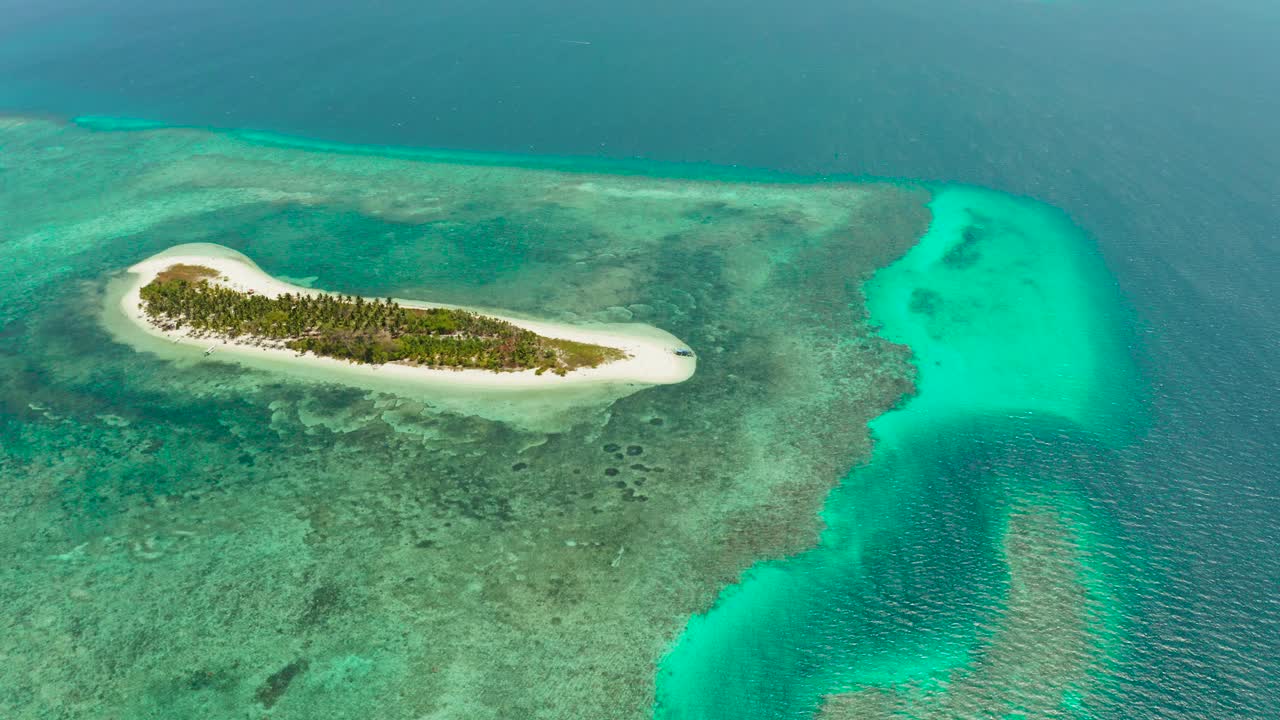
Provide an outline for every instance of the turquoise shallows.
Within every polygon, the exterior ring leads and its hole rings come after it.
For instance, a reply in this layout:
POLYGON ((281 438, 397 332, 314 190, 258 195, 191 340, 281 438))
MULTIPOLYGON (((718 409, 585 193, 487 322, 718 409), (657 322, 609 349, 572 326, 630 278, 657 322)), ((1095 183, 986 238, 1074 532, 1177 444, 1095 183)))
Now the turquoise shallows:
POLYGON ((937 192, 931 206, 934 216, 930 230, 902 260, 880 272, 867 284, 868 310, 886 338, 909 346, 917 358, 919 394, 911 403, 912 413, 934 412, 980 414, 1055 415, 1116 442, 1124 439, 1128 419, 1135 413, 1134 370, 1124 330, 1127 314, 1114 282, 1089 240, 1059 211, 1036 202, 976 188, 952 187, 937 192))
POLYGON ((6 262, 0 265, 0 481, 0 543, 15 560, 0 571, 0 600, 21 623, 0 636, 0 654, 17 659, 0 670, 0 704, 6 717, 271 717, 277 720, 364 717, 374 708, 382 720, 652 717, 655 665, 674 636, 741 568, 808 544, 823 500, 852 458, 869 457, 868 422, 911 388, 906 354, 849 319, 863 314, 857 279, 906 252, 928 228, 927 190, 912 184, 710 182, 435 161, 262 142, 194 129, 92 129, 34 118, 2 117, 6 262), (270 274, 349 294, 429 299, 579 322, 642 321, 675 333, 708 362, 689 383, 649 389, 530 428, 523 406, 497 422, 473 408, 443 407, 438 396, 386 393, 208 358, 139 351, 118 333, 120 270, 176 243, 216 243, 242 252, 270 274), (829 350, 815 362, 793 361, 814 346, 829 350))
POLYGON ((1022 713, 1025 703, 1086 717, 1081 694, 1115 656, 1118 608, 1107 581, 1117 562, 1094 550, 1107 521, 1083 502, 1077 483, 1111 474, 1109 448, 1129 437, 1141 419, 1137 374, 1126 341, 1126 308, 1091 242, 1062 213, 1033 201, 969 187, 935 188, 930 230, 902 259, 880 271, 865 285, 870 315, 886 338, 910 346, 918 372, 916 396, 872 423, 876 446, 870 463, 851 472, 829 499, 822 516, 827 526, 818 547, 797 556, 757 564, 705 614, 693 617, 659 669, 656 715, 663 720, 812 718, 830 694, 880 692, 871 705, 857 706, 848 717, 878 716, 895 707, 899 717, 960 717, 967 707, 983 713, 1022 713), (1050 587, 1047 576, 1018 577, 1013 560, 1017 540, 1065 550, 1075 587, 1050 587), (999 673, 1004 666, 1051 661, 1054 648, 1013 636, 1036 626, 1066 628, 1062 643, 1080 650, 1054 672, 1034 672, 1015 683, 999 673), (1010 545, 1009 522, 1046 517, 1058 534, 1020 536, 1010 545), (1075 605, 1036 601, 1076 596, 1075 605))
POLYGON ((634 176, 667 179, 712 180, 728 182, 767 182, 777 184, 798 184, 821 180, 857 181, 884 179, 844 174, 837 176, 807 176, 760 168, 717 165, 707 163, 657 161, 641 158, 622 158, 520 154, 424 147, 343 143, 253 129, 188 127, 144 119, 84 114, 71 120, 77 126, 91 131, 110 132, 167 129, 183 129, 216 133, 261 147, 448 164, 561 171, 577 173, 605 173, 615 176, 634 176))

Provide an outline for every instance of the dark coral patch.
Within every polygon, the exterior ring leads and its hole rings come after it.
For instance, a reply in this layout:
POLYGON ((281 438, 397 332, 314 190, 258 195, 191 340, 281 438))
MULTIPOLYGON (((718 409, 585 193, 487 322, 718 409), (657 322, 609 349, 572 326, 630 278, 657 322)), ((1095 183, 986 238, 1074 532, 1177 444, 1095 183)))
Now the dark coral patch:
POLYGON ((909 308, 912 313, 923 314, 931 316, 935 315, 942 303, 942 298, 937 292, 924 288, 915 288, 911 295, 909 308))
POLYGON ((962 232, 961 241, 952 247, 943 257, 943 261, 946 265, 958 269, 966 269, 971 267, 979 261, 981 256, 978 246, 984 237, 985 229, 980 225, 968 225, 962 232))
POLYGON ((255 693, 256 700, 266 708, 271 708, 287 690, 292 681, 299 675, 306 671, 310 663, 304 658, 300 658, 291 662, 275 673, 268 677, 255 693))

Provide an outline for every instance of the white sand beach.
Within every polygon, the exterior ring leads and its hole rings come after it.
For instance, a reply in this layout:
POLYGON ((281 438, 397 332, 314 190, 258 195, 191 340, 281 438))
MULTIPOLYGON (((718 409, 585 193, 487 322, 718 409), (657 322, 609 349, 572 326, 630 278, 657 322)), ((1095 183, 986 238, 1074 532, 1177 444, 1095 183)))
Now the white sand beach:
MULTIPOLYGON (((324 291, 297 286, 269 276, 243 254, 216 244, 183 244, 134 264, 108 294, 106 323, 118 339, 140 349, 168 357, 233 362, 250 367, 286 372, 295 377, 350 384, 373 390, 409 394, 450 409, 493 417, 490 406, 537 398, 537 405, 546 409, 612 400, 650 386, 679 383, 694 375, 696 358, 676 356, 675 349, 687 347, 678 338, 657 328, 639 323, 577 325, 523 318, 476 308, 462 308, 507 321, 545 337, 571 340, 622 349, 628 357, 591 368, 579 368, 561 376, 549 372, 538 375, 535 371, 497 372, 476 369, 452 370, 391 363, 377 365, 356 363, 275 347, 264 347, 245 340, 194 336, 186 329, 166 330, 151 322, 141 308, 140 290, 160 273, 177 264, 205 266, 220 273, 214 282, 238 290, 274 297, 284 293, 316 296, 324 291), (122 317, 130 328, 117 321, 122 317)), ((394 299, 403 306, 421 308, 462 306, 394 299)), ((525 411, 500 412, 495 419, 528 419, 525 411)))

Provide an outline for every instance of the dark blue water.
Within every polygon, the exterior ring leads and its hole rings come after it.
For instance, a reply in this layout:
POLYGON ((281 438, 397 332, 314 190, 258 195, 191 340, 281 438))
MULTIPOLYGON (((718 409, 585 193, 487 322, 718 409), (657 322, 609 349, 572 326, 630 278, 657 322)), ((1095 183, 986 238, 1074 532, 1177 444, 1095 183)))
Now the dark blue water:
POLYGON ((1095 502, 1109 508, 1121 534, 1149 551, 1153 576, 1169 579, 1139 601, 1118 691, 1127 717, 1278 717, 1280 698, 1272 680, 1280 666, 1280 475, 1273 466, 1280 455, 1280 320, 1274 280, 1280 267, 1280 147, 1277 142, 1280 9, 1265 3, 922 2, 804 3, 663 2, 629 9, 588 2, 378 3, 357 12, 342 3, 214 2, 31 3, 0 0, 0 105, 10 110, 147 117, 171 123, 258 128, 341 141, 570 155, 632 157, 752 166, 808 173, 839 172, 966 182, 1033 196, 1063 208, 1094 237, 1144 328, 1139 354, 1153 390, 1154 425, 1120 457, 1121 473, 1091 486, 1095 502))

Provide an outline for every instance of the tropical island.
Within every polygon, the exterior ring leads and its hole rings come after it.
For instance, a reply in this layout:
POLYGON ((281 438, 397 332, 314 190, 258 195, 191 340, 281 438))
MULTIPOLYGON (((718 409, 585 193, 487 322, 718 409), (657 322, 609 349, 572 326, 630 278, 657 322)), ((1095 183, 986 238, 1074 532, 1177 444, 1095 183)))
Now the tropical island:
POLYGON ((661 330, 636 323, 617 325, 573 325, 508 317, 469 308, 386 298, 372 299, 295 286, 269 276, 238 252, 217 245, 194 244, 174 247, 128 269, 134 279, 119 305, 130 319, 150 335, 166 337, 174 344, 202 347, 204 354, 234 360, 263 354, 325 369, 384 374, 399 379, 504 388, 526 388, 567 383, 648 385, 680 382, 692 375, 697 362, 679 340, 661 330))
POLYGON ((406 308, 390 298, 366 302, 363 297, 323 294, 285 293, 272 297, 215 284, 221 273, 207 266, 178 263, 163 271, 140 290, 143 310, 150 320, 166 330, 189 328, 206 336, 254 339, 293 350, 360 363, 398 362, 434 368, 510 371, 534 369, 537 375, 549 370, 562 377, 572 370, 624 359, 627 353, 617 348, 542 336, 504 320, 457 308, 406 308))

